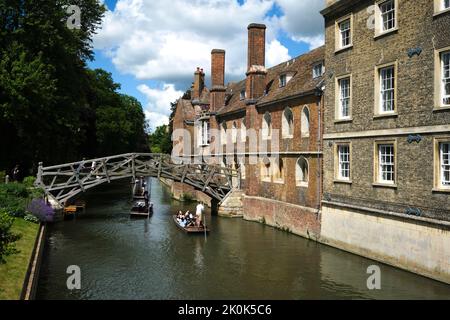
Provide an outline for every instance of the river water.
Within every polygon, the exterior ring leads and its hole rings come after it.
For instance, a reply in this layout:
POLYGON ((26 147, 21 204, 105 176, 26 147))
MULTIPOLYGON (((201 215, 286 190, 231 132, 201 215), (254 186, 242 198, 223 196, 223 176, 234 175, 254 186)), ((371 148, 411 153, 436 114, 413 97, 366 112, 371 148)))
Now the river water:
POLYGON ((129 219, 131 188, 127 183, 104 186, 86 195, 87 210, 75 220, 54 224, 49 230, 37 294, 37 299, 309 299, 450 299, 450 286, 323 245, 257 223, 207 216, 212 233, 206 238, 202 235, 188 235, 176 228, 171 215, 179 210, 194 210, 195 204, 188 205, 172 200, 167 189, 155 179, 151 179, 151 195, 155 210, 151 219, 135 220, 129 219), (72 265, 79 266, 81 271, 81 290, 71 291, 67 289, 67 268, 72 265), (368 290, 367 285, 367 267, 377 264, 381 269, 381 290, 368 290))

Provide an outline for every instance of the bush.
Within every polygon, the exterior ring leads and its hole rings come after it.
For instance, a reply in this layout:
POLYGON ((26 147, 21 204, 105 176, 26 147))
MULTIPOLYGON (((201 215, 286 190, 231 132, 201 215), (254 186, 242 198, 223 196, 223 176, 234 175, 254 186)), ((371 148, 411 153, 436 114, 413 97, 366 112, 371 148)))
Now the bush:
POLYGON ((26 214, 24 218, 25 221, 27 221, 38 224, 40 221, 37 217, 31 214, 26 214))
POLYGON ((13 216, 18 217, 22 217, 25 215, 26 207, 30 194, 26 187, 24 185, 17 183, 10 183, 8 184, 0 184, 0 210, 8 213, 13 216))
POLYGON ((24 178, 23 182, 23 186, 24 184, 26 188, 30 188, 34 187, 34 183, 36 180, 36 178, 32 176, 31 176, 24 178))
POLYGON ((42 222, 52 222, 54 218, 55 213, 52 207, 47 204, 43 199, 33 199, 29 205, 28 204, 27 211, 30 213, 42 222))
POLYGON ((3 184, 5 181, 6 174, 5 171, 0 171, 0 184, 3 184))
POLYGON ((10 216, 5 212, 0 210, 0 264, 4 264, 6 257, 12 254, 18 253, 18 251, 15 247, 15 242, 20 239, 20 235, 11 232, 11 228, 14 222, 14 218, 10 216))

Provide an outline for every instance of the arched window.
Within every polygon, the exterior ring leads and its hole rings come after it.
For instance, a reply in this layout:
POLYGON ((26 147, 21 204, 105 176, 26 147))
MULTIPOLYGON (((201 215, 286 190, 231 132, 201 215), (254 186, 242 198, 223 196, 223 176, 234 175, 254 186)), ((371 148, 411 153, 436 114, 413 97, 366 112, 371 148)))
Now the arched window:
POLYGON ((271 162, 269 158, 267 157, 265 157, 261 162, 261 180, 270 182, 271 180, 271 162))
POLYGON ((296 169, 296 182, 297 186, 308 186, 309 180, 309 165, 307 160, 303 157, 302 157, 297 160, 296 169))
POLYGON ((241 157, 239 160, 239 167, 242 181, 243 180, 247 179, 246 178, 246 170, 245 161, 245 157, 241 157))
POLYGON ((274 181, 279 182, 284 182, 285 176, 285 172, 283 159, 282 158, 278 158, 277 161, 274 161, 274 181))
POLYGON ((303 107, 301 118, 301 132, 303 137, 309 137, 310 133, 310 115, 309 108, 306 106, 303 107))
POLYGON ((293 115, 291 108, 286 108, 283 113, 282 126, 282 136, 287 138, 291 138, 293 135, 294 126, 293 115))
POLYGON ((232 133, 232 143, 236 143, 237 141, 237 124, 235 120, 232 124, 231 135, 232 133))
POLYGON ((226 144, 227 142, 227 127, 226 122, 223 122, 220 127, 221 135, 221 140, 222 144, 226 144))
POLYGON ((271 116, 269 112, 266 112, 263 117, 262 126, 262 135, 263 139, 270 139, 272 134, 272 121, 271 116))
POLYGON ((247 134, 246 119, 245 117, 241 120, 241 124, 240 135, 241 142, 246 142, 247 134))

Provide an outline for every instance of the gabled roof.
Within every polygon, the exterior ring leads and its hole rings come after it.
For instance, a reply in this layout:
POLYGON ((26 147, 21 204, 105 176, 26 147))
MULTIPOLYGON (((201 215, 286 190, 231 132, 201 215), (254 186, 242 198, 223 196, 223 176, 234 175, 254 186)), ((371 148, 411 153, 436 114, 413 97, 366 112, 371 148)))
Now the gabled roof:
MULTIPOLYGON (((315 64, 324 61, 326 47, 322 46, 307 53, 268 69, 266 80, 266 95, 258 100, 257 105, 267 104, 299 95, 305 93, 309 93, 316 89, 318 85, 322 82, 323 77, 313 78, 313 68, 315 64), (279 77, 283 74, 291 74, 292 77, 285 87, 279 87, 279 77)), ((218 111, 218 115, 223 115, 240 111, 246 108, 245 100, 240 100, 240 92, 246 88, 246 79, 239 82, 229 85, 227 89, 227 94, 229 98, 225 105, 218 111)))

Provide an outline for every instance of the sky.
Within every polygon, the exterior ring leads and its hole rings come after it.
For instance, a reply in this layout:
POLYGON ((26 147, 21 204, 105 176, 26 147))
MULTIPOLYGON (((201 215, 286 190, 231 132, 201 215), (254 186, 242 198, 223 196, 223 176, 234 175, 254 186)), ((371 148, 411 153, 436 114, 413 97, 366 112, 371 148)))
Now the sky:
POLYGON ((209 87, 211 49, 226 49, 225 83, 244 79, 247 63, 247 26, 251 23, 266 23, 266 66, 271 67, 324 44, 324 23, 319 11, 325 7, 325 0, 134 0, 101 0, 108 9, 102 22, 102 26, 93 39, 95 60, 89 63, 90 68, 102 68, 112 73, 114 81, 121 84, 121 92, 136 97, 142 104, 151 129, 169 123, 170 103, 176 101, 191 85, 196 67, 204 68, 206 75, 206 82, 209 87))

